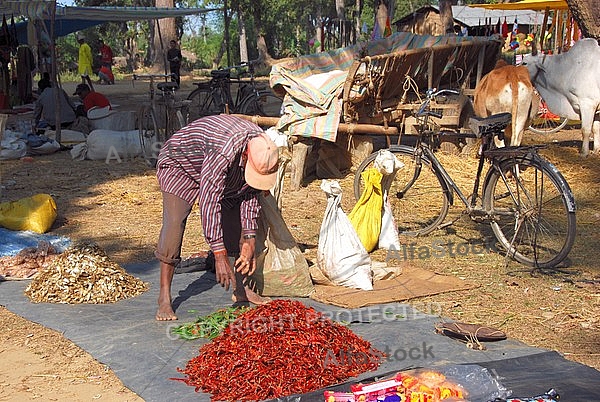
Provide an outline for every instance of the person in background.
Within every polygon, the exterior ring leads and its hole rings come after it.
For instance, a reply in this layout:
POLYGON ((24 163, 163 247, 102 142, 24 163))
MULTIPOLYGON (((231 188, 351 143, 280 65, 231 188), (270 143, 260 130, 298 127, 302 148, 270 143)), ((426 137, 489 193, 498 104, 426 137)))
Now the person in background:
POLYGON ((56 129, 56 99, 55 92, 59 91, 58 97, 60 104, 60 123, 62 128, 67 128, 76 120, 75 107, 64 90, 51 85, 51 81, 46 82, 41 79, 38 84, 38 88, 41 92, 34 106, 34 117, 36 128, 42 128, 44 122, 54 130, 56 129))
POLYGON ((101 65, 104 66, 108 67, 112 72, 113 54, 112 50, 107 44, 106 45, 102 39, 98 39, 100 58, 101 65))
POLYGON ((110 111, 112 108, 109 101, 107 97, 100 93, 92 90, 90 88, 87 84, 78 84, 73 95, 78 95, 84 104, 79 106, 76 111, 77 116, 86 116, 87 118, 87 113, 93 108, 103 108, 108 107, 110 111))
POLYGON ((111 70, 107 67, 103 65, 104 66, 101 66, 98 72, 99 79, 99 83, 102 84, 106 84, 113 85, 114 83, 114 76, 111 70))
POLYGON ((176 320, 171 298, 171 285, 176 265, 181 261, 181 247, 187 219, 195 202, 199 206, 204 236, 215 257, 216 281, 226 289, 233 288, 233 301, 263 304, 271 300, 257 294, 248 287, 245 280, 256 270, 255 247, 258 215, 260 208, 258 197, 261 191, 269 190, 276 184, 279 161, 278 148, 263 130, 252 122, 230 115, 207 116, 195 121, 178 131, 164 143, 157 160, 157 179, 162 193, 163 203, 162 225, 155 254, 160 263, 160 286, 156 319, 160 321, 176 320))
POLYGON ((167 53, 167 59, 169 63, 170 71, 172 75, 172 81, 177 83, 178 87, 180 84, 180 71, 182 59, 182 55, 180 50, 177 46, 177 42, 174 40, 170 40, 170 47, 167 53))
POLYGON ((90 46, 86 43, 83 34, 78 33, 77 38, 79 44, 78 65, 78 72, 82 79, 82 84, 89 84, 90 88, 94 88, 93 87, 90 76, 92 73, 92 67, 93 63, 92 52, 90 46))
POLYGON ((45 88, 47 88, 51 86, 50 74, 48 72, 44 72, 41 79, 38 82, 38 94, 41 94, 45 88))
POLYGON ((100 77, 100 84, 105 83, 111 85, 115 83, 115 76, 113 75, 112 68, 113 57, 112 50, 102 39, 98 39, 98 43, 100 46, 100 69, 98 72, 98 77, 100 77))

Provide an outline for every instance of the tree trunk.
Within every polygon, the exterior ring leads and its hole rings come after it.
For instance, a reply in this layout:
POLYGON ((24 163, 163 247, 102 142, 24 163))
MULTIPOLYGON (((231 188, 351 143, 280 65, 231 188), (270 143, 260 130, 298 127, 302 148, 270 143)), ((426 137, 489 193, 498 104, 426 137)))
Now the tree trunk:
POLYGON ((344 0, 335 0, 337 18, 338 22, 338 40, 337 47, 342 47, 347 45, 344 40, 346 35, 345 30, 345 7, 344 0))
POLYGON ((265 33, 265 29, 262 20, 261 14, 262 8, 260 0, 251 0, 251 5, 254 21, 255 28, 257 35, 257 41, 258 60, 266 66, 270 66, 273 61, 273 57, 269 54, 268 48, 266 44, 265 33))
POLYGON ((454 34, 454 24, 452 10, 452 4, 451 0, 439 0, 439 7, 440 17, 445 34, 448 35, 454 34))
POLYGON ((355 38, 361 38, 362 28, 361 23, 362 5, 362 1, 360 0, 355 0, 355 13, 354 17, 355 23, 355 38))
POLYGON ((247 42, 246 30, 245 25, 245 20, 242 12, 239 5, 239 2, 237 2, 237 6, 238 24, 239 44, 240 50, 240 62, 245 62, 249 61, 248 55, 247 42))
POLYGON ((227 66, 231 66, 230 47, 230 38, 229 31, 231 15, 228 5, 228 0, 224 0, 224 37, 225 47, 227 66))
POLYGON ((576 21, 580 28, 584 37, 594 38, 600 41, 600 8, 593 4, 597 2, 593 2, 586 0, 566 0, 575 21, 576 21))
POLYGON ((223 38, 221 45, 217 54, 213 60, 212 68, 213 70, 218 68, 221 61, 226 51, 226 42, 223 38))
MULTIPOLYGON (((168 65, 166 59, 166 53, 169 47, 169 41, 174 40, 178 41, 180 39, 177 36, 175 20, 174 18, 166 18, 168 19, 153 20, 154 25, 153 50, 151 60, 153 64, 168 72, 168 65)), ((155 0, 156 7, 174 7, 174 0, 155 0)))

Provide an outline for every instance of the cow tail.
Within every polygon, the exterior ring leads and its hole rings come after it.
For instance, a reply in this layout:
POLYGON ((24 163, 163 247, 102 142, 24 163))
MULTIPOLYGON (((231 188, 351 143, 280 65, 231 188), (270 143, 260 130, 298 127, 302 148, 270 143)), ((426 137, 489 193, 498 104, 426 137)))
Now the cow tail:
MULTIPOLYGON (((518 114, 518 110, 519 98, 518 100, 519 92, 519 82, 515 79, 511 80, 512 103, 511 114, 512 114, 511 119, 511 135, 510 144, 512 146, 517 134, 516 131, 516 121, 518 114)), ((516 146, 521 145, 519 144, 515 144, 516 146)))

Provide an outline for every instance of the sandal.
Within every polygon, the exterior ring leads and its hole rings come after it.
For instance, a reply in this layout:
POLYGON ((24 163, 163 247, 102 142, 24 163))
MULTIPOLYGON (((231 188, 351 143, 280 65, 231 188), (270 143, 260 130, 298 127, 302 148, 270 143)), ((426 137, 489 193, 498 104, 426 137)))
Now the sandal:
POLYGON ((502 331, 495 328, 475 324, 471 324, 459 322, 455 322, 451 323, 438 323, 435 327, 436 333, 471 342, 487 342, 503 340, 507 339, 506 334, 502 331))

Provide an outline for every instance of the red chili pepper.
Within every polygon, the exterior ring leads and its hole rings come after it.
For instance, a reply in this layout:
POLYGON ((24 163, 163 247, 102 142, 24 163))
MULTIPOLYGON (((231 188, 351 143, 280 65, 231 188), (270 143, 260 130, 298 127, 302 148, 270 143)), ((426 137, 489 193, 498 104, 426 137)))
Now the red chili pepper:
POLYGON ((241 315, 224 330, 222 334, 209 343, 201 346, 199 355, 188 362, 185 369, 177 369, 187 377, 183 379, 176 379, 212 395, 211 401, 239 401, 262 400, 310 392, 339 382, 377 368, 384 354, 373 348, 369 342, 360 338, 344 326, 332 321, 313 309, 297 301, 285 300, 275 300, 269 303, 247 311, 241 315))

